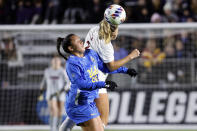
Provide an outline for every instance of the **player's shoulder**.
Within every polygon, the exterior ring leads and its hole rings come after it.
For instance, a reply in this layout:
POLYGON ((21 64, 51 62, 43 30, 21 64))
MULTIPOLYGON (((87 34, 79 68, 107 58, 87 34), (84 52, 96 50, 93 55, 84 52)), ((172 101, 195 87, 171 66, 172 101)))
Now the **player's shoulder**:
POLYGON ((45 69, 45 72, 49 72, 51 69, 51 67, 49 67, 45 69))
POLYGON ((86 53, 94 55, 97 54, 96 51, 95 51, 92 49, 86 49, 86 53))
POLYGON ((80 58, 73 55, 71 55, 67 61, 66 65, 67 67, 70 66, 75 66, 73 65, 77 66, 81 66, 81 59, 80 58))
POLYGON ((89 33, 94 33, 99 31, 99 26, 97 25, 93 27, 89 30, 89 33))
POLYGON ((65 65, 72 64, 73 64, 77 62, 78 60, 76 56, 73 55, 69 56, 69 57, 67 61, 67 64, 65 65))

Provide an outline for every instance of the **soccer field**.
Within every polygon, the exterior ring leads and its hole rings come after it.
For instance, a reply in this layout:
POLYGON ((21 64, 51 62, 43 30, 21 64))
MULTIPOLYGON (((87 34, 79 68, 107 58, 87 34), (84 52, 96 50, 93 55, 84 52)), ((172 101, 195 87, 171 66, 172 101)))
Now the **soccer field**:
MULTIPOLYGON (((151 128, 147 126, 148 127, 144 127, 140 129, 140 127, 143 127, 141 126, 136 126, 139 128, 136 128, 136 127, 132 129, 130 128, 131 129, 124 128, 125 126, 123 125, 121 126, 120 126, 116 128, 115 128, 112 126, 114 128, 110 129, 109 130, 109 126, 106 130, 105 128, 105 131, 197 131, 197 128, 194 126, 190 126, 190 128, 184 126, 182 127, 176 127, 172 128, 172 126, 167 127, 163 126, 155 128, 154 126, 151 128)), ((27 127, 20 126, 12 127, 3 126, 1 127, 0 125, 0 131, 50 131, 49 127, 47 126, 41 126, 37 128, 33 127, 35 126, 29 127, 31 126, 27 127)), ((81 127, 76 127, 72 130, 75 131, 83 131, 79 128, 81 127)))
MULTIPOLYGON (((107 131, 197 131, 197 129, 195 130, 104 130, 107 131)), ((28 130, 31 131, 49 131, 47 130, 28 130)), ((80 130, 72 130, 75 131, 82 131, 80 130)), ((0 130, 1 131, 7 131, 5 130, 0 130)), ((19 130, 22 131, 27 131, 25 130, 19 130)), ((18 131, 18 130, 17 129, 17 131, 18 131)))
MULTIPOLYGON (((123 130, 119 129, 117 130, 104 130, 107 131, 197 131, 197 129, 195 130, 123 130)), ((50 131, 48 130, 27 130, 30 131, 50 131)), ((1 130, 0 128, 0 131, 11 131, 9 130, 1 130)), ((19 131, 28 131, 26 130, 16 130, 19 131)), ((80 130, 72 130, 75 131, 82 131, 80 130)), ((13 129, 13 131, 14 131, 14 130, 13 129)))

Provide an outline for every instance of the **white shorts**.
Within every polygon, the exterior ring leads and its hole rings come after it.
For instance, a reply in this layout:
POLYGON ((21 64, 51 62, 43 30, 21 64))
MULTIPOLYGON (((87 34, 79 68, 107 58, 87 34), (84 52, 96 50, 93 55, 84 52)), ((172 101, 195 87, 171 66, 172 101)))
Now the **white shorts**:
POLYGON ((99 90, 99 94, 106 93, 107 93, 107 89, 106 88, 102 88, 100 89, 99 90))
MULTIPOLYGON (((103 73, 103 72, 99 70, 99 80, 101 81, 105 81, 107 78, 108 74, 107 73, 103 73)), ((99 94, 106 93, 107 93, 107 89, 106 88, 102 88, 100 89, 99 90, 99 94)))

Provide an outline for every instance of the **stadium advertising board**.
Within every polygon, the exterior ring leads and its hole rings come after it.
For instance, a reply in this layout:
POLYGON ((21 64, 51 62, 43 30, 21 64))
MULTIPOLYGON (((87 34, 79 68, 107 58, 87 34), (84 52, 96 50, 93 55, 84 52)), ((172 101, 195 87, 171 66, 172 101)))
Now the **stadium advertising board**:
POLYGON ((143 88, 145 89, 134 89, 126 90, 122 91, 112 92, 109 93, 110 105, 110 111, 109 122, 113 124, 197 124, 197 90, 195 90, 195 88, 174 89, 170 88, 166 89, 152 88, 153 89, 147 88, 143 88))
MULTIPOLYGON (((186 125, 197 124, 197 87, 189 88, 188 87, 182 88, 161 88, 150 88, 130 89, 118 90, 113 92, 109 92, 110 107, 110 111, 109 120, 110 124, 130 124, 132 125, 145 124, 149 125, 154 124, 167 124, 171 125, 175 124, 186 125)), ((49 118, 49 113, 47 104, 46 100, 40 101, 37 99, 40 91, 36 89, 14 89, 6 89, 0 91, 0 96, 6 96, 4 97, 0 97, 0 105, 6 105, 4 106, 0 106, 0 125, 13 124, 29 124, 33 125, 44 124, 48 124, 49 118)))

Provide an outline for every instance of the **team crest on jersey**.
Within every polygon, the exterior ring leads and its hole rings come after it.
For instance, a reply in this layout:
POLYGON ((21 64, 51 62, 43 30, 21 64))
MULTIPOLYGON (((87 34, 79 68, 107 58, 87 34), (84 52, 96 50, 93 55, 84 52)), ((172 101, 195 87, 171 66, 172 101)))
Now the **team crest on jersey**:
POLYGON ((74 79, 75 75, 73 72, 71 75, 74 79))
POLYGON ((94 64, 95 60, 91 55, 90 57, 92 62, 93 62, 94 64))

